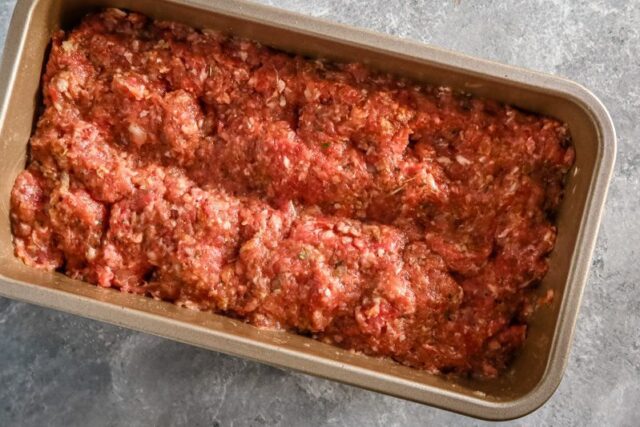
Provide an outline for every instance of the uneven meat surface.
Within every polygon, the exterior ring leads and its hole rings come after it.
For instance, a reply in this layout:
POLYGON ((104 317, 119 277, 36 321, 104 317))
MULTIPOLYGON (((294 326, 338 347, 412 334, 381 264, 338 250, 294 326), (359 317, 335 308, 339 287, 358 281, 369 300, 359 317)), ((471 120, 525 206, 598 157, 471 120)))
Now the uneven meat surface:
POLYGON ((294 56, 249 41, 112 9, 86 17, 75 30, 55 34, 43 81, 44 108, 32 137, 28 167, 17 177, 11 197, 11 217, 16 255, 27 264, 97 284, 239 318, 257 326, 289 330, 365 354, 388 357, 409 366, 436 372, 492 377, 500 373, 526 338, 527 320, 535 305, 532 290, 547 271, 547 256, 553 247, 557 231, 551 221, 561 199, 563 177, 575 159, 568 132, 562 123, 443 88, 416 84, 354 64, 337 64, 294 56))

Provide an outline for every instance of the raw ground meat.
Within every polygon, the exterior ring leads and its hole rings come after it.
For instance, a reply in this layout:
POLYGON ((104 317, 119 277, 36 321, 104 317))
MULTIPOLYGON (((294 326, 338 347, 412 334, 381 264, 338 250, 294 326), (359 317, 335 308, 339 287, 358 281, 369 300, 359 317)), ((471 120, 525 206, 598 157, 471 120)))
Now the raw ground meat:
POLYGON ((31 140, 28 167, 16 178, 11 199, 11 217, 16 255, 27 264, 97 284, 239 318, 257 326, 289 330, 349 349, 434 372, 492 377, 501 373, 525 339, 528 319, 536 304, 532 290, 547 271, 547 258, 557 235, 552 220, 561 198, 563 178, 575 159, 565 124, 444 88, 421 85, 354 64, 338 64, 295 56, 213 31, 200 31, 177 23, 153 21, 141 15, 112 9, 88 16, 74 30, 55 33, 43 80, 44 109, 31 140))

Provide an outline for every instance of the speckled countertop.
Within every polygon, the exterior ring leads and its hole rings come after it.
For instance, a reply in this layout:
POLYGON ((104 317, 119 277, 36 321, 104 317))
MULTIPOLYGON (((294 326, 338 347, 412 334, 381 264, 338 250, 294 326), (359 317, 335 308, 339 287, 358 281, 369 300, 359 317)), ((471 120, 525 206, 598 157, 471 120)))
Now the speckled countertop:
MULTIPOLYGON (((541 0, 497 1, 447 0, 435 1, 399 0, 259 0, 267 4, 421 41, 485 58, 564 76, 584 84, 598 95, 612 114, 618 135, 618 159, 566 376, 555 395, 538 411, 512 423, 516 425, 608 425, 633 426, 640 419, 640 223, 636 220, 640 207, 640 6, 636 0, 541 0)), ((248 425, 382 425, 481 425, 480 421, 368 391, 270 367, 53 311, 0 298, 0 426, 22 425, 29 426, 176 425, 205 426, 248 425)), ((4 38, 15 1, 0 0, 0 46, 4 46, 4 38)))

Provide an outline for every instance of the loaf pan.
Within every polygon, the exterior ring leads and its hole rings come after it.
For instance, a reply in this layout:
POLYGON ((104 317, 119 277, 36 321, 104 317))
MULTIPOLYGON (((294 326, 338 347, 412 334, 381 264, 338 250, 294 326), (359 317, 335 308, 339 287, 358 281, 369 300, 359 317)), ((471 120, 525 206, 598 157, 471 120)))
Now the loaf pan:
POLYGON ((0 112, 0 295, 68 312, 222 352, 339 381, 484 419, 509 419, 523 416, 543 404, 559 385, 569 354, 571 341, 615 157, 615 132, 607 111, 594 95, 579 85, 557 77, 506 66, 439 49, 241 1, 219 0, 214 2, 178 0, 18 0, 10 26, 0 76, 1 107, 0 112), (495 380, 476 380, 437 376, 398 365, 392 362, 353 353, 287 332, 260 330, 241 322, 213 314, 182 309, 168 303, 92 286, 57 274, 30 269, 14 257, 9 224, 10 191, 16 175, 25 167, 28 142, 39 106, 40 78, 52 32, 73 27, 85 13, 108 6, 138 11, 155 18, 180 21, 199 28, 212 28, 252 39, 289 52, 344 61, 361 61, 372 67, 431 84, 446 85, 484 97, 489 97, 530 111, 551 116, 567 123, 575 144, 576 162, 567 179, 566 194, 557 217, 558 233, 557 244, 550 257, 550 267, 539 292, 555 291, 554 303, 538 311, 531 322, 527 341, 508 371, 495 380))

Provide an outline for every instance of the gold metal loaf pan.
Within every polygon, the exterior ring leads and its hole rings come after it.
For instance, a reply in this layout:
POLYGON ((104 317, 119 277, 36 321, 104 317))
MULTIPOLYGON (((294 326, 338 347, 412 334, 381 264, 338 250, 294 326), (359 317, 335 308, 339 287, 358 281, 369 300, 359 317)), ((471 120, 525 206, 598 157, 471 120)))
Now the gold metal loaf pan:
POLYGON ((49 307, 219 351, 344 382, 477 417, 491 419, 508 419, 522 416, 543 404, 559 385, 568 357, 575 323, 615 157, 615 135, 611 119, 602 104, 585 88, 563 79, 481 60, 406 41, 240 1, 168 0, 19 0, 10 26, 0 76, 1 105, 0 110, 0 295, 49 307), (335 348, 310 339, 285 332, 264 331, 222 316, 181 309, 171 304, 91 286, 55 273, 45 273, 25 266, 14 257, 9 224, 10 191, 16 175, 25 167, 27 145, 37 110, 43 62, 52 31, 70 27, 87 12, 106 5, 138 11, 156 18, 176 20, 198 27, 215 28, 288 51, 341 60, 356 60, 421 81, 447 85, 560 119, 570 126, 577 155, 574 168, 569 174, 564 201, 558 216, 558 238, 541 291, 555 290, 555 303, 534 315, 527 343, 508 372, 496 380, 480 381, 444 378, 335 348))

